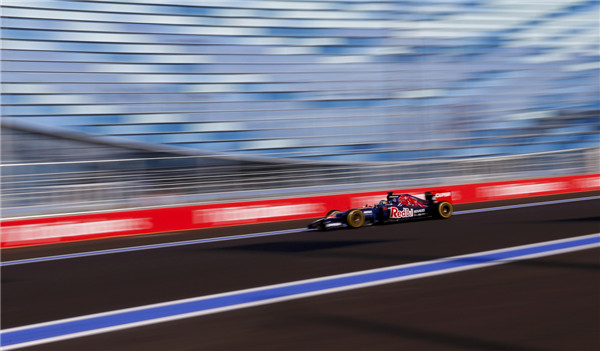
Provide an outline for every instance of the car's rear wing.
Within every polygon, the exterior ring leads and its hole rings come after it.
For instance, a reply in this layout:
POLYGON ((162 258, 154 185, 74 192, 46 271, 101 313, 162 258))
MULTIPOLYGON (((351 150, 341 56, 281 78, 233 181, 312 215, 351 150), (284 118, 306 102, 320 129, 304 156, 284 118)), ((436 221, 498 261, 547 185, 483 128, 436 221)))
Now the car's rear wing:
POLYGON ((425 194, 426 200, 432 203, 437 203, 445 201, 452 203, 452 193, 453 192, 441 190, 443 191, 429 191, 425 192, 425 194))

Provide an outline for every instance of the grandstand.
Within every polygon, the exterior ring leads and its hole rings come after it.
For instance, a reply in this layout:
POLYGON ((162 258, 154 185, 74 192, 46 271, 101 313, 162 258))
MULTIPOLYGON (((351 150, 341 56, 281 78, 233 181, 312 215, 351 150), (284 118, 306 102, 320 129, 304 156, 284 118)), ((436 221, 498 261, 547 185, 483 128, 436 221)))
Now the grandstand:
MULTIPOLYGON (((124 201, 146 196, 148 178, 162 179, 151 188, 171 189, 172 203, 213 201, 225 191, 209 181, 199 185, 191 179, 234 178, 235 190, 252 190, 252 196, 282 196, 273 189, 296 193, 320 191, 344 184, 332 192, 373 186, 379 179, 364 179, 375 166, 403 174, 391 180, 390 186, 575 173, 589 171, 600 142, 600 41, 598 13, 600 2, 587 0, 425 0, 339 1, 327 0, 185 1, 3 1, 2 5, 2 74, 3 182, 3 208, 17 209, 15 213, 47 213, 48 208, 73 201, 52 200, 35 195, 52 189, 60 194, 77 183, 92 184, 81 161, 141 159, 135 173, 135 192, 116 196, 112 191, 100 196, 103 208, 124 206, 124 201), (78 162, 69 168, 73 182, 63 181, 61 163, 78 162), (35 143, 13 147, 24 134, 35 143), (32 164, 43 162, 54 165, 32 171, 32 164), (494 164, 495 173, 472 163, 494 164), (24 187, 22 177, 27 177, 34 185, 24 187), (155 157, 170 162, 147 163, 155 157), (262 174, 278 174, 276 182, 262 174), (185 168, 183 179, 173 176, 185 168)), ((130 188, 127 162, 103 162, 100 169, 115 180, 114 189, 130 188)))

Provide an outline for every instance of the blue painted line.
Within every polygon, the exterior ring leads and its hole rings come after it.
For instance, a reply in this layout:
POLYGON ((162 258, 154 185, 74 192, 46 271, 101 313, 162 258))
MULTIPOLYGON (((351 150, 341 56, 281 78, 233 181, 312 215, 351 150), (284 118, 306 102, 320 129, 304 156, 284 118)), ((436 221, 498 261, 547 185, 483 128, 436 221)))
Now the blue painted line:
POLYGON ((301 281, 190 299, 118 311, 9 329, 0 332, 0 346, 11 349, 106 332, 148 324, 152 324, 206 314, 316 295, 394 282, 512 262, 527 259, 600 246, 600 232, 590 235, 479 253, 425 262, 397 266, 301 281))

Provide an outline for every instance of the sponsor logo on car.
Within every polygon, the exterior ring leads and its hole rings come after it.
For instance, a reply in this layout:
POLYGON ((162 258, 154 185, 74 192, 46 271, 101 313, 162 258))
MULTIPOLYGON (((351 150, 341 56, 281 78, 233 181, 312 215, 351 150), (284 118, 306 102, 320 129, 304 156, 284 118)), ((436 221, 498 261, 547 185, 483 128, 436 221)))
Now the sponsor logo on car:
POLYGON ((435 197, 436 199, 441 198, 445 198, 453 196, 451 192, 442 192, 444 193, 439 193, 435 194, 435 197))
POLYGON ((404 208, 401 210, 393 206, 390 210, 390 218, 397 219, 405 218, 409 218, 414 216, 414 210, 409 208, 404 208))

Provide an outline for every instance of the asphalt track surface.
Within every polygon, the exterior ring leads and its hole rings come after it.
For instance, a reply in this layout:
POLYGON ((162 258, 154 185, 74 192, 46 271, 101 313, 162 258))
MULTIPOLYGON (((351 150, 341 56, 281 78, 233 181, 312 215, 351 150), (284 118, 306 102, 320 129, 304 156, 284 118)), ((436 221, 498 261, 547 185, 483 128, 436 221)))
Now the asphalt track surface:
MULTIPOLYGON (((32 346, 23 350, 438 350, 600 350, 600 248, 584 250, 466 271, 351 290, 246 308, 32 346)), ((3 329, 108 311, 319 277, 411 263, 572 237, 600 232, 600 200, 596 199, 457 215, 449 220, 428 220, 329 232, 306 231, 277 235, 7 266, 2 267, 1 325, 3 329)), ((2 250, 2 262, 31 258, 149 244, 305 227, 307 220, 276 223, 110 239, 2 250)), ((457 206, 455 211, 594 195, 598 192, 575 195, 457 206)))

